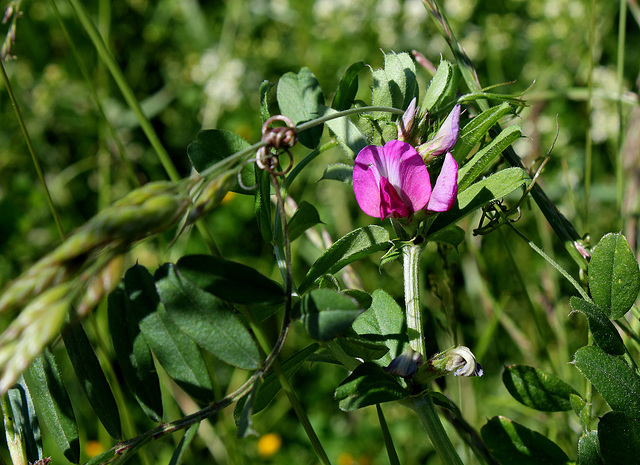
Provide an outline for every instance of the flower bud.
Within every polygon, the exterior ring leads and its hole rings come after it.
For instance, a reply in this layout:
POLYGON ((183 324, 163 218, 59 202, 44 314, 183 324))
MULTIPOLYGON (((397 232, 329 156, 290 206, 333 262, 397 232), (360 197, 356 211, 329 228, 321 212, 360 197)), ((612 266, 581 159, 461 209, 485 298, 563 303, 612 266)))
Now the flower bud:
POLYGON ((398 124, 398 140, 411 143, 412 133, 415 126, 415 122, 418 111, 417 106, 417 99, 414 97, 407 108, 401 120, 398 124))
POLYGON ((417 147, 417 152, 427 164, 434 159, 434 158, 447 152, 454 146, 457 140, 459 131, 460 105, 456 105, 447 117, 434 137, 430 140, 417 147))

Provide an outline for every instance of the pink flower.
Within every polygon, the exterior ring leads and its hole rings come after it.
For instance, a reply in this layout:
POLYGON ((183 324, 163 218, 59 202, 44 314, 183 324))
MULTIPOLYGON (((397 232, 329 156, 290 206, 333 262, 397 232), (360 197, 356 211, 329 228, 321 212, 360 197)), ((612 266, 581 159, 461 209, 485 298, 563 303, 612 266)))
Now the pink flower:
POLYGON ((435 212, 447 211, 454 204, 457 193, 457 164, 450 153, 446 153, 440 174, 432 189, 429 173, 422 159, 410 144, 393 139, 382 147, 371 145, 362 149, 356 158, 353 174, 353 184, 355 196, 360 207, 367 215, 381 219, 392 218, 407 218, 423 208, 435 212))

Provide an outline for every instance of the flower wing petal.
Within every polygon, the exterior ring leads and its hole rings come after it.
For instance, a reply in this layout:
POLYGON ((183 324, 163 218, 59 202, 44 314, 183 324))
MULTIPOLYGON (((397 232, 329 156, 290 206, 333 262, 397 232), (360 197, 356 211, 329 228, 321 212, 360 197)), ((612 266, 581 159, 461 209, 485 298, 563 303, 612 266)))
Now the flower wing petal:
POLYGON ((360 207, 365 214, 374 217, 381 218, 380 214, 381 210, 380 173, 379 163, 383 155, 383 147, 371 145, 362 149, 356 157, 353 173, 353 186, 356 199, 360 207))
POLYGON ((387 163, 387 170, 389 177, 389 182, 396 187, 400 196, 409 209, 408 216, 419 210, 423 209, 429 200, 431 193, 431 187, 429 173, 422 159, 411 145, 402 141, 392 140, 384 146, 387 163))
POLYGON ((458 167, 457 163, 451 154, 448 151, 445 156, 442 168, 440 174, 437 179, 427 206, 427 210, 437 212, 441 212, 448 211, 452 206, 455 201, 457 195, 458 167))

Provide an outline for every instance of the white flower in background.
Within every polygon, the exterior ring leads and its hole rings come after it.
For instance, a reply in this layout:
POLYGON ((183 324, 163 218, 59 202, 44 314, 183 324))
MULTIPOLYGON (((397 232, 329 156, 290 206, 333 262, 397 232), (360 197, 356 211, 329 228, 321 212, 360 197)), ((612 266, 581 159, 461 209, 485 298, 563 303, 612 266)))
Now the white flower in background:
POLYGON ((246 72, 246 66, 242 60, 235 58, 227 58, 222 56, 217 49, 208 49, 202 55, 199 61, 191 71, 191 77, 194 82, 203 86, 206 98, 201 109, 201 116, 203 127, 210 127, 215 126, 222 111, 234 109, 241 102, 243 78, 246 72))

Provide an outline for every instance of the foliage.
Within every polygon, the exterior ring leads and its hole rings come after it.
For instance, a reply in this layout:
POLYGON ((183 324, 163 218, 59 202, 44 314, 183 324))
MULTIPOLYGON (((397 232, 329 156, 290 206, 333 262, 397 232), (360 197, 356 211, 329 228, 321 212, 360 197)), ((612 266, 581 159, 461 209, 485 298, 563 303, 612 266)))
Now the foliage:
POLYGON ((7 2, 5 53, 18 59, 2 61, 6 93, 0 94, 0 378, 6 447, 0 447, 0 463, 123 463, 349 463, 621 463, 640 455, 639 272, 637 258, 637 95, 627 90, 635 79, 635 44, 640 15, 633 3, 619 2, 590 6, 570 0, 537 2, 468 0, 457 2, 379 0, 367 6, 347 1, 144 2, 11 2, 7 2), (439 213, 420 211, 373 220, 358 209, 351 175, 357 155, 398 138, 412 145, 425 160, 433 183, 444 168, 445 154, 420 152, 446 138, 446 157, 458 164, 455 203, 439 213), (591 20, 590 40, 573 45, 576 31, 591 20), (461 108, 459 131, 446 116, 461 108), (454 379, 449 374, 482 377, 454 379))

